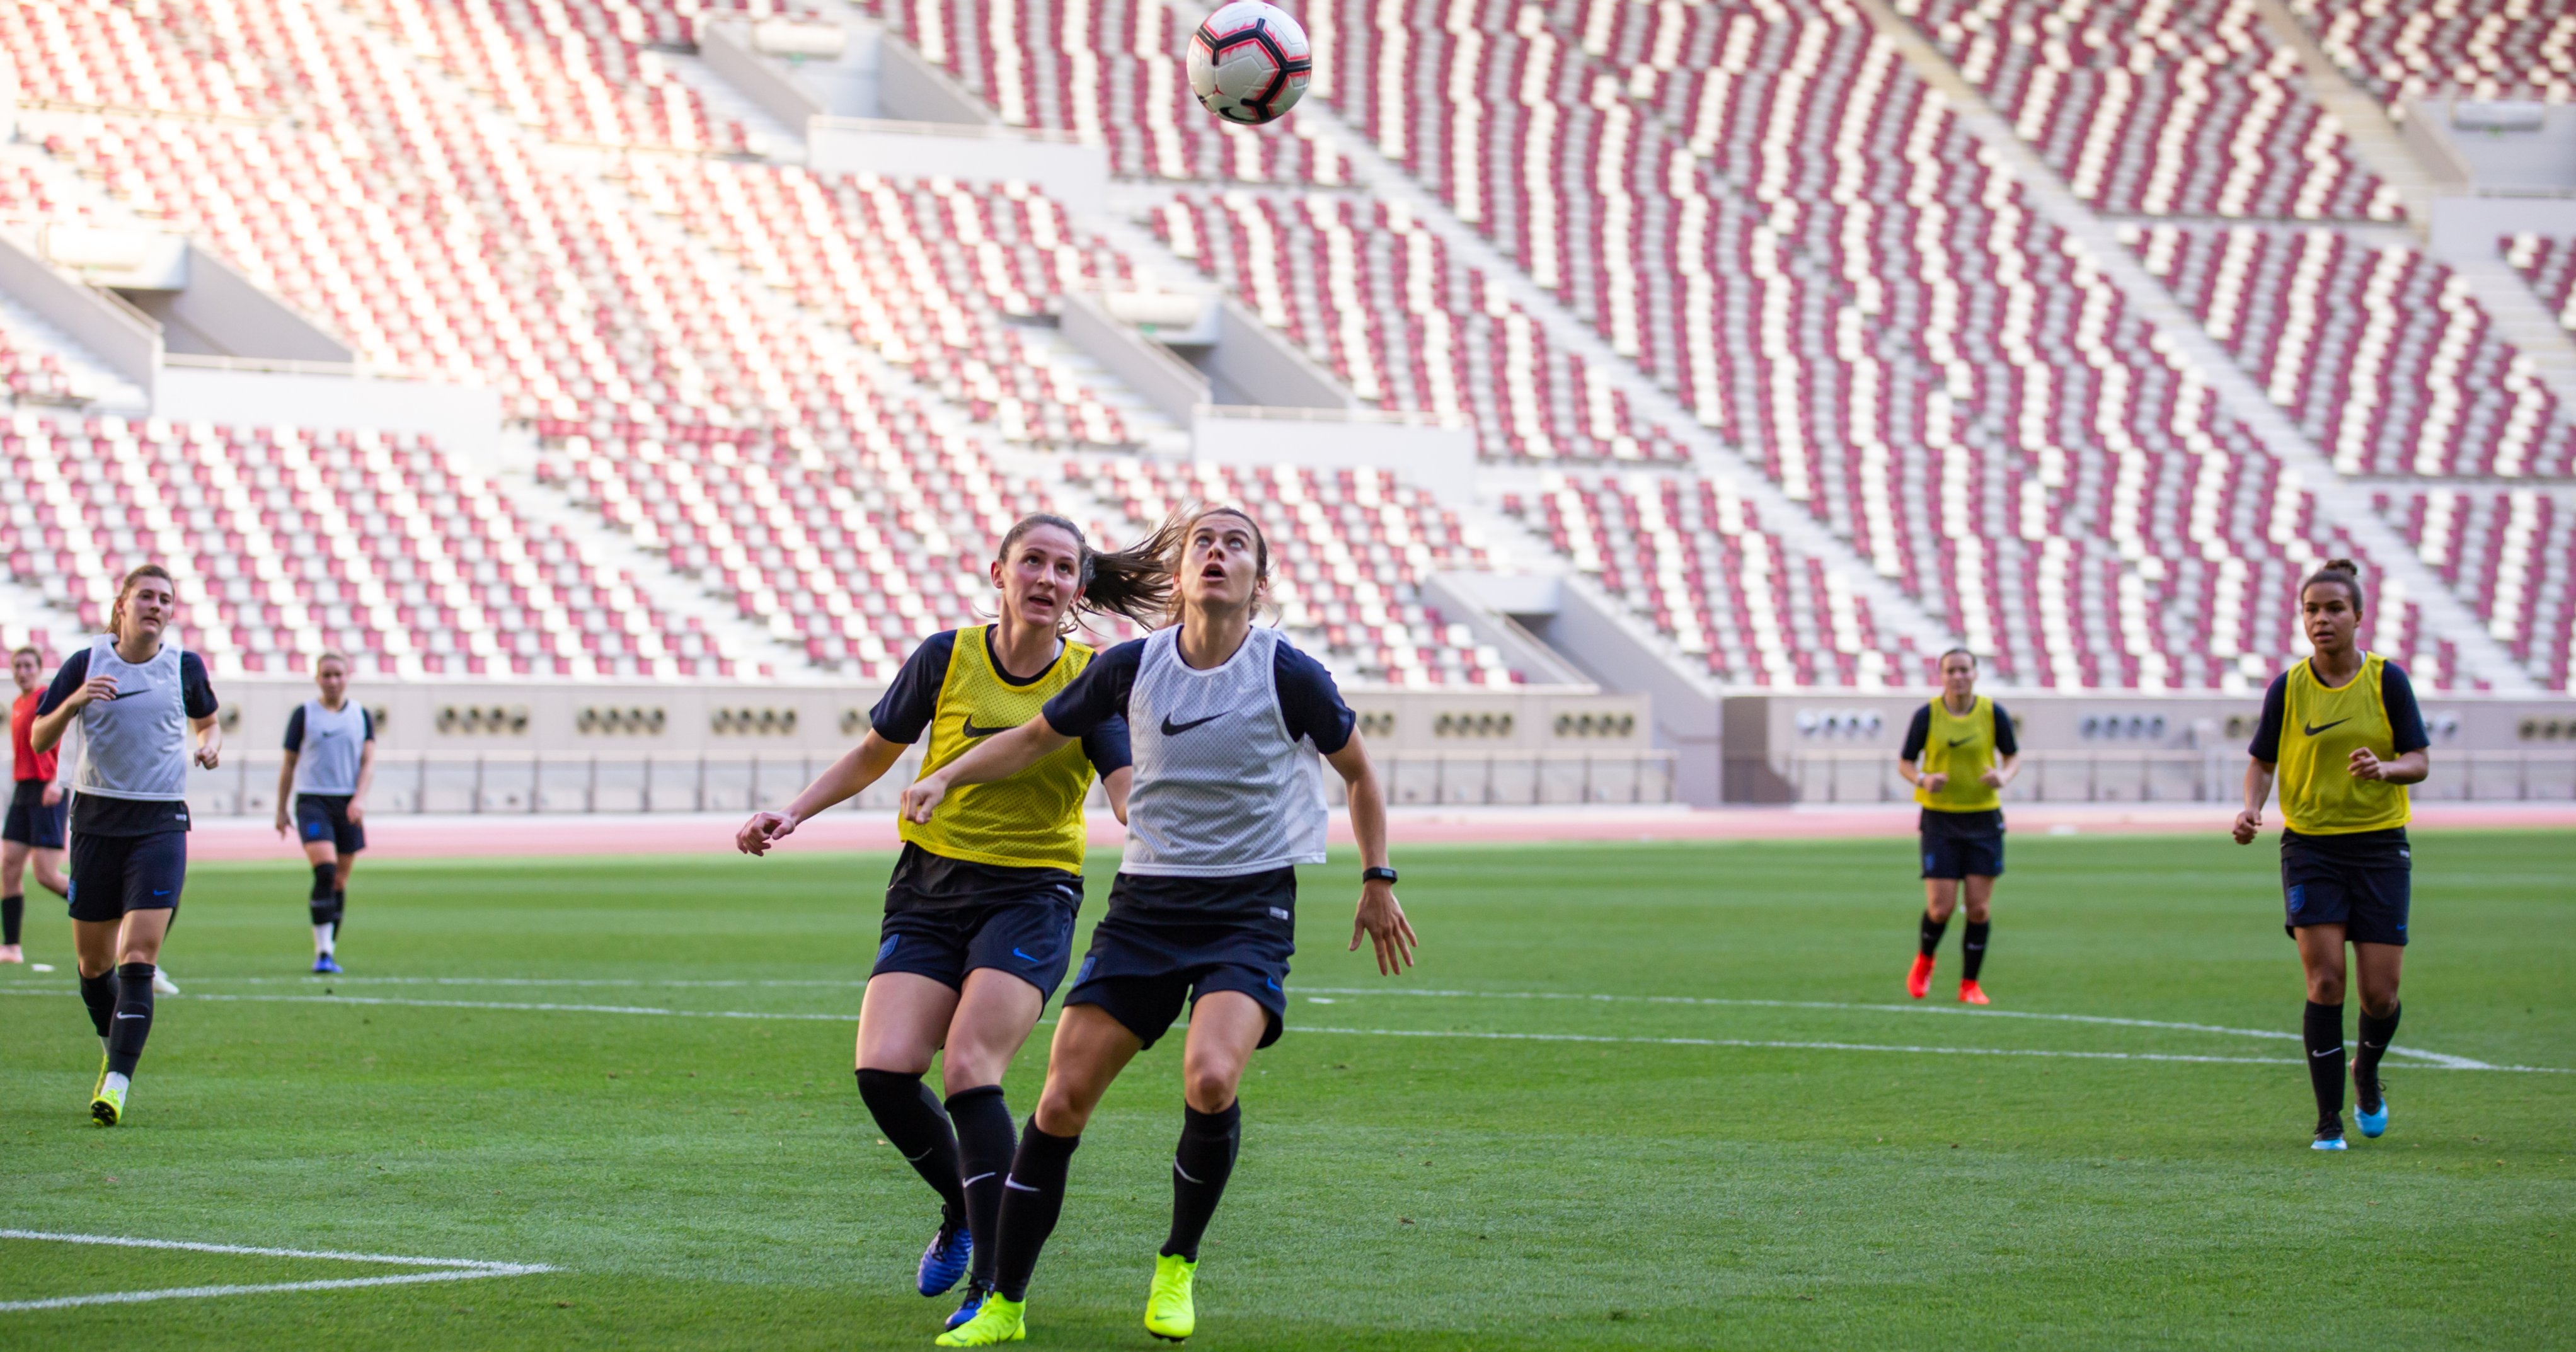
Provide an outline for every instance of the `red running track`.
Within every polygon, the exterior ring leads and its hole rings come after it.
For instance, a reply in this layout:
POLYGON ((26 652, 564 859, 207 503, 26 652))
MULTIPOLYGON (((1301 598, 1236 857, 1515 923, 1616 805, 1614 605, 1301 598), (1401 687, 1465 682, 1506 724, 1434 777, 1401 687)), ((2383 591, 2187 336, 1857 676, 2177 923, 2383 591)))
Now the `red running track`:
MULTIPOLYGON (((1866 806, 1753 807, 1698 810, 1677 807, 1399 808, 1392 811, 1391 834, 1396 845, 1911 837, 1917 812, 1910 803, 1866 806)), ((412 859, 719 854, 732 852, 743 814, 380 816, 367 820, 370 859, 412 859)), ((2233 817, 2227 804, 2067 804, 2013 806, 2007 817, 2015 833, 2222 834, 2233 817)), ((2430 803, 2415 806, 2418 829, 2576 829, 2576 803, 2430 803)), ((780 849, 788 853, 895 850, 900 845, 891 811, 838 811, 802 826, 780 849)), ((189 848, 193 860, 296 860, 299 848, 260 819, 200 818, 189 848)), ((1090 838, 1097 847, 1121 844, 1125 830, 1105 813, 1092 816, 1090 838)), ((1350 839, 1345 817, 1333 817, 1334 842, 1350 839)))

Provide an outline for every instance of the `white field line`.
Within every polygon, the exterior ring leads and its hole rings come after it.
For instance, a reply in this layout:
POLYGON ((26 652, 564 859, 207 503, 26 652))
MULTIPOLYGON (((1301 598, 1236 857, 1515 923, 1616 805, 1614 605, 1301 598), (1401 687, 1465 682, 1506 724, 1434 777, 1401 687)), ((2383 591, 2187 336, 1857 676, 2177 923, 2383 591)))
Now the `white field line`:
MULTIPOLYGON (((2176 1054, 1939 1047, 1839 1042, 1422 1030, 1388 1030, 1300 1027, 1300 1031, 1336 1034, 1465 1039, 1594 1042, 1651 1045, 1794 1049, 2242 1064, 2301 1064, 2288 1059, 2215 1057, 2176 1054)), ((856 1014, 783 1011, 688 1010, 658 1007, 537 1002, 490 1002, 326 995, 201 994, 186 999, 221 1002, 299 1003, 721 1019, 854 1022, 856 1014)), ((2434 1058, 2411 1068, 2576 1075, 2576 1069, 2492 1064, 2465 1058, 2415 1053, 2434 1058)), ((2030 1017, 2272 1037, 2284 1036, 2267 1031, 2090 1016, 2023 1014, 2030 1017)), ((1690 1000, 1694 1003, 1806 1008, 1921 1012, 1908 1007, 1811 1002, 1690 1000)), ((0 987, 0 994, 62 996, 66 991, 0 987)), ((1338 994, 1384 994, 1353 988, 1300 988, 1338 994)), ((1685 999, 1681 997, 1567 996, 1574 999, 1685 999)), ((1410 993, 1471 997, 1482 992, 1410 993)))
POLYGON ((424 1266, 440 1269, 431 1272, 279 1283, 206 1286, 88 1294, 0 1303, 0 1312, 36 1311, 94 1305, 127 1304, 164 1300, 345 1289, 529 1275, 556 1271, 551 1265, 411 1256, 310 1250, 5 1229, 0 1229, 0 1240, 7 1239, 252 1256, 424 1266))

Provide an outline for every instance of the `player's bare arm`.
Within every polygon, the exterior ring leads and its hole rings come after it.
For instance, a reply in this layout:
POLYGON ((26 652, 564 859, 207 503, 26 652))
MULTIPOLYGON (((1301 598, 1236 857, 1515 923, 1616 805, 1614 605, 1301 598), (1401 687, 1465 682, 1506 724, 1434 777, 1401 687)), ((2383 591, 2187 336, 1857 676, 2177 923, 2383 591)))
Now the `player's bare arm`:
POLYGON ((218 769, 223 736, 217 718, 211 715, 203 718, 191 719, 190 726, 195 736, 194 762, 203 769, 218 769))
POLYGON ((951 787, 1006 780, 1075 740, 1055 730, 1042 714, 1009 731, 995 735, 935 773, 916 782, 905 791, 902 802, 903 817, 917 824, 926 824, 951 787))
POLYGON ((292 813, 294 775, 300 758, 300 751, 288 750, 283 755, 276 798, 274 827, 280 837, 284 837, 294 829, 292 813))
POLYGON ((1980 782, 1989 787, 2000 789, 2008 786, 2017 775, 2020 761, 2017 753, 1999 757, 1996 763, 1980 775, 1980 782))
POLYGON ((1111 810, 1122 826, 1128 821, 1127 805, 1134 778, 1132 766, 1120 768, 1103 777, 1101 782, 1111 810))
POLYGON ((2262 828, 2264 807, 2270 796, 2277 771, 2276 763, 2249 759, 2244 787, 2245 805, 2236 818, 2233 827, 2233 838, 2241 845, 2251 844, 2262 828))
MULTIPOLYGON (((1325 758, 1344 780, 1354 839, 1360 851, 1364 870, 1388 868, 1385 803, 1382 789, 1358 731, 1353 730, 1343 747, 1325 758)), ((1397 975, 1411 965, 1418 940, 1394 892, 1392 881, 1371 878, 1362 884, 1349 951, 1356 951, 1364 934, 1371 940, 1378 966, 1383 975, 1397 975)))
POLYGON ((354 791, 344 813, 352 824, 362 823, 365 815, 365 800, 371 788, 376 756, 376 742, 371 738, 361 744, 359 771, 354 791))
POLYGON ((738 850, 756 856, 765 854, 769 847, 791 834, 801 822, 858 794, 882 777, 902 756, 909 745, 888 740, 871 728, 856 746, 824 771, 782 810, 756 812, 737 833, 738 850))

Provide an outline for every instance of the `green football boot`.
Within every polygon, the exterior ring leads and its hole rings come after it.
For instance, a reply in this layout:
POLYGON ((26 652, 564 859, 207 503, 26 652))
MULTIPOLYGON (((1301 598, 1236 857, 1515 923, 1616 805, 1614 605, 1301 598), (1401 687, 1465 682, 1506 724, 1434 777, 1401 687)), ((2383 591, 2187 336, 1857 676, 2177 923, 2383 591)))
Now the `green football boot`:
POLYGON ((1023 1341, 1025 1337, 1025 1301, 1012 1301, 995 1293, 985 1298, 974 1317, 960 1326, 942 1333, 935 1340, 935 1345, 943 1347, 981 1347, 1023 1341))
POLYGON ((101 1127, 114 1127, 121 1121, 127 1093, 130 1086, 108 1086, 103 1075, 101 1083, 95 1092, 90 1105, 90 1113, 95 1124, 101 1127))
POLYGON ((1192 1283, 1197 1262, 1174 1255, 1158 1255, 1144 1320, 1147 1331, 1157 1338, 1178 1342, 1189 1338, 1196 1328, 1192 1283))

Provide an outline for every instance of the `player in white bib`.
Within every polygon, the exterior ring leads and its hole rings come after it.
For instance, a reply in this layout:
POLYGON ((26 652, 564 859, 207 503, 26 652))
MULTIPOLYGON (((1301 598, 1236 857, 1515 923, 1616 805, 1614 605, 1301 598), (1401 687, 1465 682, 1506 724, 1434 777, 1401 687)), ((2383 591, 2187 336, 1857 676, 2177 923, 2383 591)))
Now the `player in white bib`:
POLYGON ((364 829, 365 798, 372 779, 376 747, 371 714, 346 699, 350 664, 343 654, 328 651, 315 660, 315 675, 319 698, 301 704, 290 717, 285 734, 275 824, 280 836, 295 830, 313 872, 308 907, 315 949, 313 974, 341 973, 334 953, 356 855, 367 847, 364 829))
POLYGON ((195 764, 211 770, 218 764, 221 741, 216 699, 201 659, 163 638, 177 608, 171 576, 158 565, 143 565, 125 577, 111 614, 110 631, 64 661, 38 708, 30 742, 38 753, 54 749, 76 722, 82 732, 82 755, 74 777, 68 907, 74 926, 80 989, 105 1053, 90 1107, 96 1124, 113 1127, 124 1117, 127 1089, 152 1024, 158 956, 184 887, 189 813, 185 798, 192 736, 195 764))
POLYGON ((1349 710, 1323 667, 1253 619, 1269 581, 1269 550, 1258 526, 1241 508, 1212 507, 1176 515, 1156 536, 1176 575, 1173 625, 1107 650, 1035 717, 919 780, 903 796, 907 819, 927 824, 953 787, 1005 779, 1117 716, 1129 721, 1134 773, 1123 862, 1053 1037, 1045 1086, 1010 1166, 999 1220, 995 1290, 972 1320, 936 1339, 941 1346, 981 1346, 1023 1339, 1026 1286, 1059 1214, 1071 1157, 1094 1108, 1124 1066, 1191 1009, 1183 1061, 1185 1119, 1174 1161, 1174 1217, 1151 1283, 1145 1320, 1149 1333, 1177 1341, 1195 1330, 1193 1282, 1200 1240, 1224 1191, 1241 1140, 1237 1087, 1253 1053, 1281 1035, 1294 936, 1295 865, 1326 862, 1326 810, 1319 757, 1343 777, 1363 872, 1351 947, 1370 936, 1383 974, 1409 966, 1415 938, 1391 887, 1383 795, 1349 710))

